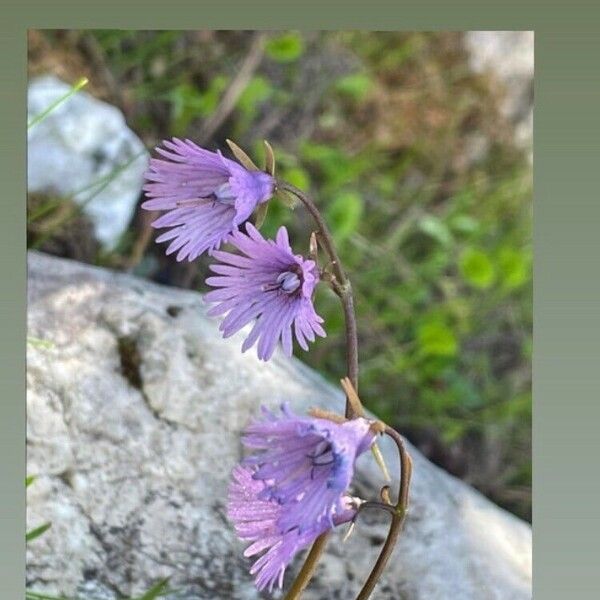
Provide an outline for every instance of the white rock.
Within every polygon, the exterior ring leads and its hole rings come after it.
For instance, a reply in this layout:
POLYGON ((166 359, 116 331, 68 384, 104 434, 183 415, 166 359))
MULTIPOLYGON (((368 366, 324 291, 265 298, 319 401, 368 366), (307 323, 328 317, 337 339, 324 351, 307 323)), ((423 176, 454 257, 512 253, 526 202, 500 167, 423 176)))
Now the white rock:
POLYGON ((502 109, 505 115, 515 123, 515 134, 516 142, 527 149, 531 149, 533 140, 533 90, 534 68, 534 31, 470 31, 465 34, 465 41, 469 54, 471 68, 478 73, 491 73, 502 87, 502 109))
MULTIPOLYGON (((299 412, 315 405, 341 411, 343 395, 300 362, 277 354, 269 364, 260 363, 252 353, 240 354, 240 335, 223 341, 198 294, 155 285, 138 279, 31 252, 29 256, 29 336, 51 341, 52 347, 28 347, 28 472, 41 476, 28 490, 28 527, 52 520, 53 528, 28 546, 28 582, 31 587, 48 593, 110 599, 139 594, 167 575, 183 600, 255 600, 260 597, 253 587, 242 548, 224 514, 229 472, 242 453, 238 434, 261 404, 273 407, 285 399, 299 412)), ((531 598, 531 528, 461 482, 438 469, 413 449, 414 471, 410 513, 399 544, 373 598, 379 600, 523 600, 531 598)), ((343 530, 335 532, 315 579, 303 597, 307 600, 352 599, 374 561, 387 528, 387 516, 371 511, 362 515, 351 539, 342 545, 343 530)), ((370 455, 359 460, 355 492, 374 498, 382 482, 370 455)), ((391 468, 397 463, 394 448, 385 442, 382 449, 391 468)), ((288 583, 301 562, 297 559, 285 579, 288 583)))
MULTIPOLYGON (((148 159, 148 155, 142 142, 127 126, 123 115, 117 108, 96 99, 84 91, 79 91, 50 112, 46 118, 28 130, 28 190, 72 198, 80 205, 93 223, 96 236, 105 248, 112 248, 127 228, 132 216, 139 196, 148 159), (130 162, 128 166, 103 188, 109 175, 130 162)), ((28 89, 28 121, 40 114, 70 90, 70 86, 53 76, 49 75, 32 79, 28 89)))

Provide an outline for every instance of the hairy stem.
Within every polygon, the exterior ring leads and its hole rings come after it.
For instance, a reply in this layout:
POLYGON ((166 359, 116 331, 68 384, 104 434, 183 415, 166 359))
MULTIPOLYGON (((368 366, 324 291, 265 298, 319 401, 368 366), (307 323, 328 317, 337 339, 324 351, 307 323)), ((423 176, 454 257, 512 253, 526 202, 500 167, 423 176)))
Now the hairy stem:
MULTIPOLYGON (((394 429, 386 425, 385 433, 391 437, 396 444, 399 454, 401 470, 397 502, 394 509, 387 537, 374 566, 356 600, 366 600, 370 597, 388 562, 401 532, 407 514, 410 482, 412 471, 412 461, 407 451, 402 438, 394 429)), ((369 503, 373 505, 378 505, 381 503, 369 503)), ((389 513, 389 508, 385 508, 389 513)), ((383 508, 383 506, 376 507, 383 508)))
MULTIPOLYGON (((342 264, 340 260, 330 231, 320 212, 312 199, 301 190, 286 182, 278 182, 277 187, 294 195, 300 200, 310 214, 317 226, 321 244, 331 263, 335 277, 334 288, 342 303, 345 319, 347 363, 347 374, 354 388, 358 393, 358 344, 356 320, 352 290, 350 282, 344 271, 342 264)), ((346 402, 345 416, 349 419, 357 417, 350 403, 346 402)))

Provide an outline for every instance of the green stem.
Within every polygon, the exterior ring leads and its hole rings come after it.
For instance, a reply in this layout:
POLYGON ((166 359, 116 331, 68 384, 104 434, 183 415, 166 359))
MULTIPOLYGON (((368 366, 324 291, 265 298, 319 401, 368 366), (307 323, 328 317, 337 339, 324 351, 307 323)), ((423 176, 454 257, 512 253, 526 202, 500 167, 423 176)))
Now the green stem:
POLYGON ((31 119, 26 127, 29 129, 43 120, 56 108, 62 103, 83 88, 88 83, 88 79, 84 77, 77 82, 67 93, 59 98, 49 106, 42 112, 31 119))

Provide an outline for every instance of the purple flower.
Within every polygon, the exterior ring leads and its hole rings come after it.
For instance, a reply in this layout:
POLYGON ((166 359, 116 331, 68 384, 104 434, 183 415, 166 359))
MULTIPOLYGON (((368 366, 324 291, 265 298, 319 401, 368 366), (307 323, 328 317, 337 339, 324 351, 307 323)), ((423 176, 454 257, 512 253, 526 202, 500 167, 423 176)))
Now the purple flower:
POLYGON ((271 357, 277 344, 281 339, 283 350, 289 357, 292 353, 292 326, 297 341, 304 350, 308 349, 307 340, 314 341, 316 334, 324 337, 325 333, 320 324, 324 321, 315 311, 312 300, 314 289, 319 280, 318 268, 314 261, 293 254, 285 227, 280 227, 275 240, 265 240, 249 222, 246 226, 247 235, 238 230, 230 236, 229 241, 246 256, 216 250, 213 254, 221 263, 209 266, 218 276, 209 277, 206 281, 208 285, 219 288, 208 293, 205 300, 217 304, 208 313, 213 316, 227 314, 219 327, 227 338, 252 321, 256 320, 252 329, 242 346, 243 352, 258 342, 257 351, 260 359, 267 360, 271 357))
POLYGON ((192 261, 205 251, 211 251, 216 248, 251 215, 257 205, 268 200, 272 195, 274 188, 274 179, 265 172, 247 170, 239 164, 222 156, 220 152, 215 153, 199 147, 189 140, 183 141, 173 137, 173 141, 163 141, 164 148, 156 147, 157 152, 166 159, 152 159, 145 175, 147 182, 143 188, 149 198, 141 207, 148 210, 165 210, 169 211, 151 224, 154 228, 170 228, 157 238, 156 242, 171 241, 165 254, 177 253, 176 259, 192 261))
POLYGON ((338 424, 324 419, 296 416, 283 404, 281 416, 264 409, 265 420, 251 423, 241 441, 255 452, 234 469, 229 494, 228 515, 241 539, 252 542, 243 554, 248 557, 263 553, 254 563, 250 571, 258 589, 281 587, 285 570, 296 553, 310 544, 322 533, 342 523, 350 521, 356 514, 356 500, 346 494, 352 478, 356 457, 371 446, 375 437, 368 420, 360 418, 338 424))

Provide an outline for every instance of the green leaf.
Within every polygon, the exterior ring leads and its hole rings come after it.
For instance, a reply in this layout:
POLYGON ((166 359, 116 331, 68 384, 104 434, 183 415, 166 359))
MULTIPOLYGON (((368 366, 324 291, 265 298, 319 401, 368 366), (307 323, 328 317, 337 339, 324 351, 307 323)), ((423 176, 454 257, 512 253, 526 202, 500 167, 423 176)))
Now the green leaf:
POLYGON ((51 527, 51 523, 48 522, 26 533, 26 542, 31 541, 44 534, 51 527))
POLYGON ((367 74, 361 73, 355 73, 342 77, 336 81, 335 86, 336 91, 351 98, 356 101, 360 101, 365 97, 372 87, 373 83, 371 79, 367 74))
POLYGON ((258 207, 255 214, 255 220, 254 224, 257 229, 260 230, 264 223, 268 212, 269 202, 262 202, 258 207))
POLYGON ((463 253, 459 262, 459 269, 466 282, 479 289, 484 289, 488 288, 494 283, 495 277, 494 265, 486 253, 476 248, 469 248, 463 253))
POLYGON ((267 43, 265 50, 267 55, 274 60, 278 62, 285 63, 292 62, 298 59, 302 54, 304 50, 304 43, 302 38, 298 33, 290 32, 270 39, 267 43))
POLYGON ((530 279, 531 271, 531 263, 529 255, 525 252, 516 250, 512 248, 503 248, 499 253, 498 258, 499 268, 501 276, 502 287, 508 290, 519 288, 530 279))
POLYGON ((168 593, 168 588, 167 588, 170 578, 165 578, 156 584, 142 596, 135 600, 154 600, 168 593))
POLYGON ((452 330, 441 321, 430 321, 420 325, 417 331, 417 340, 422 353, 429 356, 442 356, 451 357, 456 355, 458 346, 456 338, 452 330))
POLYGON ((202 90, 197 87, 186 82, 181 83, 170 90, 168 95, 168 99, 171 103, 171 116, 173 129, 178 135, 182 135, 187 129, 192 121, 198 117, 207 117, 214 112, 227 85, 228 79, 224 76, 216 76, 210 82, 207 88, 202 90))
POLYGON ((268 99, 273 92, 273 88, 270 82, 265 78, 261 76, 255 76, 247 84, 238 101, 238 107, 247 119, 251 119, 257 111, 258 105, 268 99))
POLYGON ((229 139, 226 139, 226 142, 230 148, 236 159, 247 169, 251 171, 258 171, 259 169, 253 161, 244 150, 239 147, 236 143, 229 139))
POLYGON ((26 482, 26 488, 27 488, 35 481, 36 477, 35 475, 31 475, 31 476, 26 477, 25 484, 26 482))
POLYGON ((419 220, 418 225, 421 230, 422 231, 439 242, 443 246, 449 245, 452 241, 452 236, 446 224, 436 217, 432 215, 425 215, 419 220))
POLYGON ((310 188, 310 177, 307 171, 299 167, 293 167, 285 170, 283 175, 283 179, 301 190, 306 191, 310 188))
POLYGON ((60 596, 53 596, 41 593, 39 593, 27 590, 25 596, 26 600, 75 600, 73 599, 68 599, 64 597, 60 596))
POLYGON ((458 214, 450 220, 450 225, 452 229, 459 233, 468 235, 476 232, 479 228, 479 222, 471 216, 458 214))
POLYGON ((330 224, 334 236, 338 242, 342 241, 357 230, 363 211, 363 204, 361 196, 357 192, 348 191, 338 193, 331 202, 327 208, 326 213, 326 219, 330 224))
POLYGON ((32 346, 38 348, 42 348, 46 349, 54 347, 54 343, 48 340, 32 337, 27 337, 27 343, 32 346))
POLYGON ((293 210, 297 207, 300 202, 296 196, 290 192, 286 190, 278 189, 276 192, 275 197, 279 200, 288 208, 293 210))

